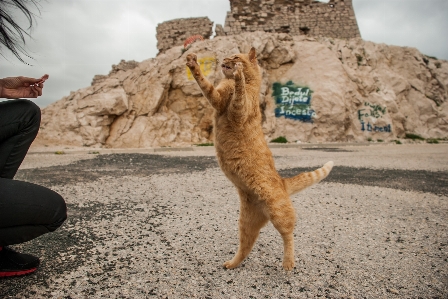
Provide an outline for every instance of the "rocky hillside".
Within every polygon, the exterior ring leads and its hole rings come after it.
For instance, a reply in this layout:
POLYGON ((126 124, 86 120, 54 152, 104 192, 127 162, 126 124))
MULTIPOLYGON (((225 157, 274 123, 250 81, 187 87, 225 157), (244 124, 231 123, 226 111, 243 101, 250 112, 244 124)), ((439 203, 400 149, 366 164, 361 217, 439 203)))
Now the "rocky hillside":
POLYGON ((216 86, 222 77, 219 60, 234 53, 247 52, 253 45, 257 50, 259 63, 263 69, 263 83, 260 93, 260 108, 264 115, 262 124, 267 140, 284 135, 289 141, 314 142, 336 142, 376 140, 392 140, 404 137, 406 133, 414 133, 426 138, 448 138, 448 62, 423 55, 417 49, 377 44, 360 40, 314 39, 301 36, 293 37, 286 34, 256 32, 196 42, 184 53, 182 47, 175 47, 156 57, 139 63, 122 61, 119 65, 114 65, 109 76, 95 76, 91 86, 76 91, 43 109, 42 124, 38 139, 47 144, 68 144, 78 146, 105 147, 148 147, 188 145, 213 141, 213 110, 203 96, 185 65, 185 56, 191 52, 197 53, 204 73, 216 86))

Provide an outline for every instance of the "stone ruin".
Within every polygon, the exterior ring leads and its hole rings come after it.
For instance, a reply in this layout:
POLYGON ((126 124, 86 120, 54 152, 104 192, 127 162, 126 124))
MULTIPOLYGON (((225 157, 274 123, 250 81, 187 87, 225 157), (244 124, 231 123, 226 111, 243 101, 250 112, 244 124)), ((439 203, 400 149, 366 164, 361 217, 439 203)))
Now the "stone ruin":
POLYGON ((205 39, 209 39, 213 32, 213 22, 207 17, 201 17, 197 18, 184 18, 172 20, 158 24, 156 31, 157 43, 157 47, 160 54, 174 46, 182 45, 187 38, 193 35, 202 35, 205 39))
POLYGON ((268 32, 287 33, 293 35, 309 35, 315 37, 350 38, 360 37, 360 34, 351 0, 331 0, 326 3, 318 1, 308 0, 230 0, 231 11, 227 13, 224 27, 222 31, 225 35, 232 35, 239 34, 243 32, 263 31, 268 32))
MULTIPOLYGON (((227 13, 224 27, 217 23, 215 30, 216 36, 236 35, 245 32, 263 31, 265 32, 286 33, 293 35, 306 35, 314 37, 327 37, 344 39, 360 37, 360 33, 351 0, 330 0, 326 3, 313 0, 230 0, 231 11, 227 13)), ((207 40, 213 33, 213 23, 206 17, 201 18, 189 18, 172 20, 157 25, 157 47, 161 53, 174 46, 181 46, 189 36, 200 34, 207 40)))

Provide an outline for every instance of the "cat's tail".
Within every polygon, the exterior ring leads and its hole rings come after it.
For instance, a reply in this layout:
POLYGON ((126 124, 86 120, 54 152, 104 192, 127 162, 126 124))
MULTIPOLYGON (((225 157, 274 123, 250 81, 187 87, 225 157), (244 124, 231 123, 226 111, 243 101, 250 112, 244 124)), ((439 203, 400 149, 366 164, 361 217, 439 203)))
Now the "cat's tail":
POLYGON ((329 161, 322 167, 310 172, 301 173, 293 177, 289 178, 283 178, 286 190, 290 196, 310 186, 319 182, 328 176, 334 165, 333 161, 329 161))

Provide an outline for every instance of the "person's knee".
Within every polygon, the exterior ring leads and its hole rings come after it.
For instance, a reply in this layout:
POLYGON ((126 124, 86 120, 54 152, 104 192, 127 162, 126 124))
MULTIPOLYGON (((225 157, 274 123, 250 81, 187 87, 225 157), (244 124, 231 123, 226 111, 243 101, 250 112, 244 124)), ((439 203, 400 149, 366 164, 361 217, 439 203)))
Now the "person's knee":
POLYGON ((16 100, 17 101, 17 105, 20 105, 21 112, 22 110, 24 114, 24 122, 23 122, 27 128, 32 128, 30 129, 38 130, 40 125, 41 119, 41 111, 39 107, 33 102, 29 100, 23 99, 20 99, 16 100))
POLYGON ((58 228, 64 223, 67 218, 67 209, 66 204, 62 196, 57 193, 53 191, 52 190, 53 195, 52 196, 53 205, 54 209, 54 213, 53 220, 47 227, 50 232, 54 231, 58 228))

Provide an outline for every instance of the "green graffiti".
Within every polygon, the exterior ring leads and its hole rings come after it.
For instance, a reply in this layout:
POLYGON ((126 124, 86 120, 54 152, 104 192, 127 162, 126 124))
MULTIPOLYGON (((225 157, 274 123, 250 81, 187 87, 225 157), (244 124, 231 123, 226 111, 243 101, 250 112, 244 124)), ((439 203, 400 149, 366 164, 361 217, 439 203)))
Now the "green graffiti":
POLYGON ((283 85, 277 82, 273 84, 272 88, 273 90, 272 96, 274 97, 276 104, 275 113, 276 117, 282 117, 299 120, 306 122, 312 122, 312 118, 316 115, 314 110, 311 109, 311 96, 313 91, 307 87, 303 87, 295 84, 291 81, 289 81, 283 85))

